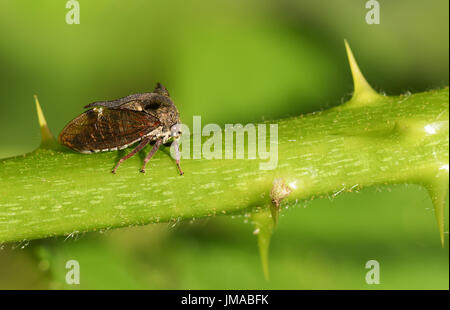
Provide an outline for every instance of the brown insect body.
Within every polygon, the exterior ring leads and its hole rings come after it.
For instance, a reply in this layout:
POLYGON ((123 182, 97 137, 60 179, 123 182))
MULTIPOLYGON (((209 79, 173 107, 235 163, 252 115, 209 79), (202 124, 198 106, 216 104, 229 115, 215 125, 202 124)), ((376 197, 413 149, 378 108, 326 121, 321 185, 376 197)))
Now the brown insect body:
POLYGON ((120 163, 132 156, 152 141, 156 143, 145 160, 141 171, 145 173, 145 165, 161 144, 166 143, 173 138, 177 156, 176 160, 181 175, 183 173, 179 165, 178 137, 181 133, 180 126, 179 113, 166 88, 158 83, 153 93, 134 94, 117 100, 92 103, 84 107, 91 109, 83 113, 67 124, 59 136, 60 143, 80 153, 92 153, 124 149, 137 142, 142 141, 132 152, 120 160, 113 170, 115 172, 120 163))

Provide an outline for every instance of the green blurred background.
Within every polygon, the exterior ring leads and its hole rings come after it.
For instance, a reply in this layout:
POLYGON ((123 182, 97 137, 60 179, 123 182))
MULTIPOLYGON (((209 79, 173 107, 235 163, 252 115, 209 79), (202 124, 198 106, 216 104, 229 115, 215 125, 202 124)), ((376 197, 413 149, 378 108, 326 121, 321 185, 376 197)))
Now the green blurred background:
MULTIPOLYGON (((378 26, 365 23, 365 1, 236 0, 150 1, 79 0, 82 20, 78 26, 65 24, 66 0, 47 1, 0 0, 0 158, 32 151, 39 143, 39 133, 32 94, 38 95, 52 131, 57 134, 68 121, 83 111, 82 107, 89 102, 118 98, 134 93, 151 91, 158 80, 168 88, 181 113, 183 123, 192 124, 192 115, 201 115, 203 123, 245 123, 296 115, 334 106, 349 98, 353 87, 343 44, 344 37, 348 40, 363 72, 375 89, 390 94, 423 91, 449 85, 449 4, 447 0, 421 1, 380 1, 381 22, 378 26)), ((292 289, 449 289, 449 251, 441 248, 431 203, 424 189, 410 184, 366 189, 359 193, 343 194, 332 200, 318 199, 284 211, 272 240, 270 255, 271 281, 264 281, 253 229, 246 217, 225 217, 174 224, 162 224, 130 228, 0 246, 0 289, 39 289, 52 288, 75 289, 253 289, 261 288, 292 289), (77 259, 81 266, 81 286, 65 285, 65 261, 77 259), (373 258, 381 263, 381 285, 365 284, 365 263, 373 258)))

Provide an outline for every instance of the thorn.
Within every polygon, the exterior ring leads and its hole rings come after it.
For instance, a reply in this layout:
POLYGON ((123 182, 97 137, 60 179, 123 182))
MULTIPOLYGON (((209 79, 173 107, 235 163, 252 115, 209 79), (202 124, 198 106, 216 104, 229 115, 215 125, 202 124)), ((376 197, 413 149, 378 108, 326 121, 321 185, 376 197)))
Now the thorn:
POLYGON ((278 222, 278 216, 280 212, 280 204, 275 201, 273 201, 271 206, 270 209, 272 217, 275 226, 278 222))
POLYGON ((269 263, 268 258, 270 241, 273 230, 275 225, 270 211, 266 209, 261 211, 257 213, 252 213, 252 220, 255 226, 254 234, 257 236, 257 240, 260 256, 263 272, 265 279, 269 282, 269 263))
POLYGON ((41 147, 46 148, 53 145, 57 143, 54 137, 49 129, 44 115, 38 100, 37 95, 34 95, 39 124, 41 132, 41 147))
POLYGON ((373 90, 369 83, 366 80, 361 72, 348 43, 344 38, 345 46, 346 50, 351 71, 353 79, 354 86, 354 90, 352 100, 349 102, 358 102, 358 104, 363 104, 368 103, 373 101, 381 96, 377 92, 373 90))
POLYGON ((447 173, 442 177, 438 177, 438 179, 431 182, 426 185, 428 191, 433 204, 436 219, 438 226, 440 237, 442 247, 444 248, 445 244, 445 236, 444 232, 445 228, 445 203, 448 190, 449 186, 449 182, 448 173, 447 173))
POLYGON ((280 211, 280 205, 281 201, 290 195, 292 191, 296 188, 295 183, 297 182, 292 182, 288 186, 282 178, 276 178, 273 183, 270 195, 269 207, 257 213, 252 213, 252 219, 255 226, 254 234, 257 235, 257 239, 264 276, 267 281, 269 280, 269 268, 268 255, 271 236, 278 221, 278 215, 280 211))

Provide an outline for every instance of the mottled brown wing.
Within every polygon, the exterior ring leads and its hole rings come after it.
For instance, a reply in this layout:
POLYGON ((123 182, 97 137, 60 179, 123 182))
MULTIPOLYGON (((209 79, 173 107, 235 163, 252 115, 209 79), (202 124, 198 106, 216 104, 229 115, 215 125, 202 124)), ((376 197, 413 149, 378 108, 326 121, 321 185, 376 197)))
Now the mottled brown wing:
POLYGON ((83 113, 66 125, 59 136, 60 143, 76 151, 84 153, 115 150, 127 147, 129 145, 138 141, 160 126, 160 123, 158 119, 148 114, 131 110, 127 110, 100 108, 94 108, 83 113))

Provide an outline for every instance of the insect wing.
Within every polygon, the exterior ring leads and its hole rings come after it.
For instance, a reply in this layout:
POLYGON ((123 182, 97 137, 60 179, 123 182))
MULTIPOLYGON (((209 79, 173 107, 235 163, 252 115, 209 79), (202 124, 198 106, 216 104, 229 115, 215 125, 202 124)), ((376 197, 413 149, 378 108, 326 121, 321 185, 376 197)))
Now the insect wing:
POLYGON ((143 100, 142 99, 152 94, 148 93, 143 93, 141 94, 133 94, 116 100, 106 101, 102 101, 94 102, 85 106, 84 108, 101 107, 105 107, 113 109, 118 108, 129 102, 134 101, 138 102, 143 100))
POLYGON ((60 143, 74 150, 85 153, 115 150, 125 148, 147 136, 154 130, 161 126, 159 120, 153 116, 148 114, 131 110, 127 110, 100 108, 94 108, 83 113, 66 125, 59 137, 60 143))

